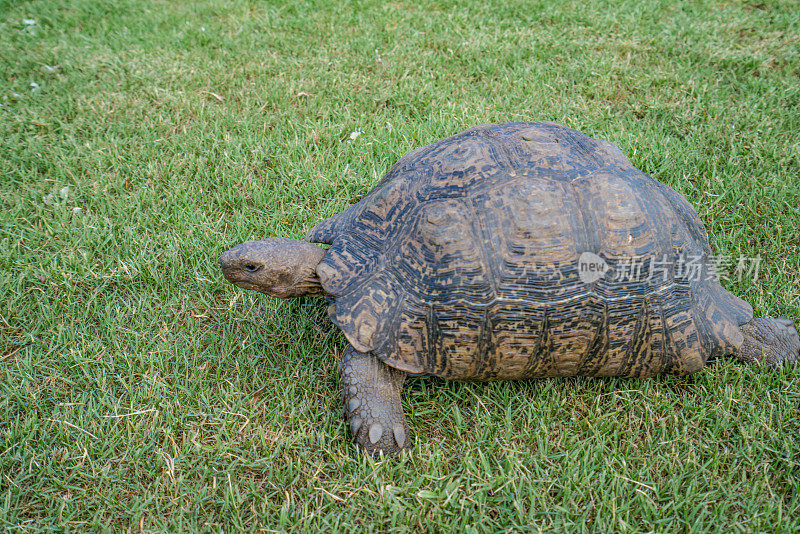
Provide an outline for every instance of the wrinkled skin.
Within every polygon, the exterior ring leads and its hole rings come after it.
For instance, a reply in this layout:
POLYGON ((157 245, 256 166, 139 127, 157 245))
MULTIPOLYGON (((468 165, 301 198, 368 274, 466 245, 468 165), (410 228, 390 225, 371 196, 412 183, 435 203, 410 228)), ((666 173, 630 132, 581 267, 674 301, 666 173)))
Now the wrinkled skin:
POLYGON ((755 318, 740 328, 744 337, 744 342, 735 357, 742 362, 776 366, 785 363, 796 363, 800 352, 800 338, 792 320, 787 318, 755 318))
POLYGON ((340 370, 343 387, 343 396, 345 411, 345 417, 348 421, 352 435, 362 449, 370 453, 382 453, 393 456, 410 447, 408 424, 401 403, 401 392, 406 373, 387 366, 371 353, 361 353, 349 346, 340 363, 340 370))

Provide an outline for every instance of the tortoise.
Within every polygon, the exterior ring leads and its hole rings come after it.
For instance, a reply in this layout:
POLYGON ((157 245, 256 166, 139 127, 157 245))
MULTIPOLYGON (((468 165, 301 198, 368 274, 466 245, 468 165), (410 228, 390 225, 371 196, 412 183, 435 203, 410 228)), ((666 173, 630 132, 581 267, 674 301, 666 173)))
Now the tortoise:
POLYGON ((282 298, 308 296, 328 297, 330 318, 350 342, 339 363, 345 411, 354 440, 367 452, 395 455, 412 445, 400 393, 406 375, 431 375, 465 382, 583 375, 629 377, 695 373, 714 358, 731 357, 743 362, 775 365, 798 360, 800 339, 792 321, 786 318, 754 318, 751 306, 721 287, 703 223, 685 197, 639 170, 614 145, 555 123, 524 122, 480 125, 411 152, 401 158, 361 201, 313 227, 303 241, 278 237, 243 243, 221 254, 223 276, 237 286, 282 298), (679 269, 693 260, 700 270, 679 269))

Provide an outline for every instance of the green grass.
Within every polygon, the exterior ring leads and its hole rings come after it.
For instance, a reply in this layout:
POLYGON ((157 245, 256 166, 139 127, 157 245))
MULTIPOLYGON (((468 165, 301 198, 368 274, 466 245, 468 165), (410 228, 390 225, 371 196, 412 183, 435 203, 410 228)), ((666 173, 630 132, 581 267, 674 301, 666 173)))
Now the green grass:
POLYGON ((419 377, 408 381, 404 400, 415 444, 412 453, 399 462, 370 460, 354 449, 342 419, 335 365, 346 343, 315 300, 282 302, 231 287, 218 272, 218 254, 235 242, 274 235, 300 238, 313 224, 358 200, 407 151, 476 124, 493 121, 554 120, 616 143, 638 167, 683 193, 700 212, 717 253, 763 257, 758 281, 727 280, 727 287, 752 303, 757 314, 800 316, 800 5, 796 2, 549 1, 527 2, 330 2, 160 1, 0 1, 0 530, 265 530, 477 531, 767 532, 800 530, 800 369, 761 370, 723 361, 694 376, 635 380, 564 379, 469 385, 419 377))

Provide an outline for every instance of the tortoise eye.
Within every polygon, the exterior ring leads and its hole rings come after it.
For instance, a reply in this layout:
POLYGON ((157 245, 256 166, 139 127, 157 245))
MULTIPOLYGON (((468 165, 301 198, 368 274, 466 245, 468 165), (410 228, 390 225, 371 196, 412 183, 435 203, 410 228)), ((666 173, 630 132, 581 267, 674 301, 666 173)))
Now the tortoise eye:
POLYGON ((250 272, 255 272, 259 270, 260 266, 257 265, 252 263, 248 263, 243 266, 243 267, 245 271, 250 272))

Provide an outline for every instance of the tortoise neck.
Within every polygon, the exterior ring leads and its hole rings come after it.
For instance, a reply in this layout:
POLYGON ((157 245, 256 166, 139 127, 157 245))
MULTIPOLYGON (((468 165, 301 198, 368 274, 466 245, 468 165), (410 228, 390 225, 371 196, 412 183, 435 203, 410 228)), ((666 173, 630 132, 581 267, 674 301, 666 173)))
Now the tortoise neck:
POLYGON ((317 267, 325 256, 326 251, 317 245, 302 241, 290 239, 279 239, 281 246, 274 254, 274 259, 294 265, 288 286, 284 286, 286 294, 282 297, 329 296, 323 287, 317 271, 317 267), (286 259, 281 261, 281 256, 286 259))
POLYGON ((293 286, 294 297, 308 296, 315 297, 330 297, 331 295, 326 292, 323 287, 320 279, 316 271, 317 264, 306 264, 300 270, 293 286))

